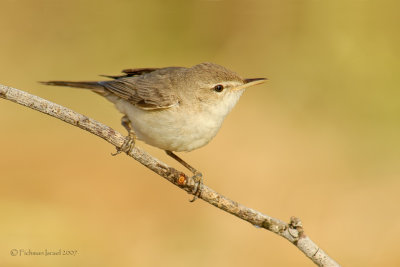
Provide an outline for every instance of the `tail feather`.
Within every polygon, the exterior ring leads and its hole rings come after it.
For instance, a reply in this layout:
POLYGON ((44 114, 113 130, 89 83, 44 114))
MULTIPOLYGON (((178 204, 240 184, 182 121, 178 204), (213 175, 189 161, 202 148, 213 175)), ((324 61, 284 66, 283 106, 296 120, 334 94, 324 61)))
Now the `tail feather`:
POLYGON ((104 90, 104 86, 100 85, 98 82, 84 81, 80 82, 64 81, 46 81, 42 82, 39 82, 46 85, 63 86, 79 88, 84 88, 94 90, 98 90, 102 91, 104 90))

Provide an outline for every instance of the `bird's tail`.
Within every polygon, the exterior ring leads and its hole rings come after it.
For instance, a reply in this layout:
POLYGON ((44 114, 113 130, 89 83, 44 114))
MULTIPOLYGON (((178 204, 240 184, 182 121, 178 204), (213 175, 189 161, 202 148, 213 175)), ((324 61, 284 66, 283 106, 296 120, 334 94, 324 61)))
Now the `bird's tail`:
POLYGON ((103 86, 97 82, 87 81, 78 82, 66 81, 43 81, 39 83, 41 83, 46 85, 63 86, 79 88, 84 88, 93 90, 97 91, 104 91, 104 86, 103 86))

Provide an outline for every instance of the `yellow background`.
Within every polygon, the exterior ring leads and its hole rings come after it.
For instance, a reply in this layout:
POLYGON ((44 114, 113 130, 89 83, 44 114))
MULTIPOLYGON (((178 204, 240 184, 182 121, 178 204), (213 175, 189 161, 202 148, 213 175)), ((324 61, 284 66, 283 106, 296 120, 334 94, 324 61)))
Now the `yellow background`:
MULTIPOLYGON (((250 207, 286 221, 294 214, 302 219, 307 234, 340 263, 347 266, 399 266, 400 212, 400 111, 399 98, 400 26, 398 1, 319 1, 315 0, 267 1, 84 1, 0 0, 0 83, 21 89, 66 106, 111 126, 125 134, 119 122, 121 116, 110 103, 89 91, 39 85, 38 80, 97 80, 99 74, 118 74, 121 69, 140 67, 187 66, 206 61, 219 63, 247 77, 269 77, 268 83, 247 90, 215 138, 208 146, 181 156, 204 173, 205 184, 221 193, 250 207)), ((201 201, 189 203, 190 196, 173 186, 125 155, 110 157, 115 148, 99 138, 55 119, 4 100, 0 100, 0 266, 314 266, 311 262, 287 241, 271 233, 254 227, 201 201), (10 249, 55 250, 78 250, 78 256, 10 256, 10 249)), ((181 169, 161 151, 138 142, 142 147, 158 158, 181 169)))

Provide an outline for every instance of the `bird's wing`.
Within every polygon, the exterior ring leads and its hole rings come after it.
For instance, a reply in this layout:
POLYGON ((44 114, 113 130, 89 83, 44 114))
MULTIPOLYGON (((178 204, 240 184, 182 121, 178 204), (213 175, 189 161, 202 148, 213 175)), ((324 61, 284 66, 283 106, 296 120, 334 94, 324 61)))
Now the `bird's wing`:
POLYGON ((136 76, 155 71, 159 69, 160 68, 137 68, 133 69, 126 69, 122 70, 122 73, 125 73, 121 75, 99 75, 101 76, 116 79, 128 77, 136 76))
POLYGON ((130 76, 141 75, 145 73, 149 73, 157 70, 160 68, 137 68, 133 69, 125 69, 121 71, 128 76, 130 76))
POLYGON ((117 78, 113 78, 115 80, 99 82, 100 85, 104 86, 106 90, 130 102, 141 109, 150 110, 164 109, 177 105, 179 100, 178 98, 172 89, 173 85, 171 79, 171 71, 174 72, 179 68, 164 68, 162 69, 143 69, 123 70, 128 75, 117 78))

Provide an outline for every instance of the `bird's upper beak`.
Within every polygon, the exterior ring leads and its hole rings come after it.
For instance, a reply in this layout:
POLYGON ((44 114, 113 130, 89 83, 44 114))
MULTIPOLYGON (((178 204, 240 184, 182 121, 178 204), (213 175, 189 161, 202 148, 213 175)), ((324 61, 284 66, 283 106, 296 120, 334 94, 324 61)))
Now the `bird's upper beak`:
POLYGON ((266 78, 250 78, 248 79, 244 79, 244 83, 247 84, 248 84, 254 85, 263 83, 268 79, 266 78))
POLYGON ((236 90, 240 90, 251 86, 257 85, 263 83, 268 79, 266 78, 248 78, 243 80, 244 84, 240 86, 235 88, 236 90))

